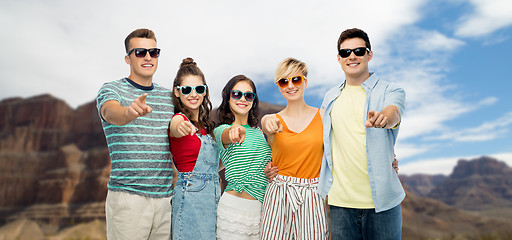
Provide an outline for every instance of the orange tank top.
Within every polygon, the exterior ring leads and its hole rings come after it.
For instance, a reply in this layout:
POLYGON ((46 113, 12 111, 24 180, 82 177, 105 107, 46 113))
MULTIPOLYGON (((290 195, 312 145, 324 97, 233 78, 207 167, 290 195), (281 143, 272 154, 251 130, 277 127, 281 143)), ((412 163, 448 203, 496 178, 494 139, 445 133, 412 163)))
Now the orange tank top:
POLYGON ((318 110, 314 117, 306 128, 302 132, 298 133, 289 130, 282 117, 277 114, 276 115, 282 124, 283 128, 283 131, 275 134, 271 145, 272 153, 272 165, 277 166, 279 170, 278 174, 285 176, 310 179, 319 177, 323 152, 323 126, 321 117, 318 110))

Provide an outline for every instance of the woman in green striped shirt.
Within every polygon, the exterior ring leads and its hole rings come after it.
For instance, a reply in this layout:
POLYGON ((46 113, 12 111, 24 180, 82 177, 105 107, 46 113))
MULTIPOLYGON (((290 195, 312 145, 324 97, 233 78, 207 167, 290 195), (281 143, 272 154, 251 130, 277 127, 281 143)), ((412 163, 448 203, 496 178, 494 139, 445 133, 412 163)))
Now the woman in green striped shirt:
POLYGON ((263 172, 264 168, 271 159, 271 151, 261 130, 257 127, 258 121, 258 99, 253 81, 243 75, 237 75, 228 82, 222 92, 223 100, 218 110, 220 125, 213 131, 217 140, 220 157, 225 168, 225 177, 228 184, 218 204, 217 215, 217 239, 260 239, 259 228, 261 213, 261 208, 268 181, 263 172))

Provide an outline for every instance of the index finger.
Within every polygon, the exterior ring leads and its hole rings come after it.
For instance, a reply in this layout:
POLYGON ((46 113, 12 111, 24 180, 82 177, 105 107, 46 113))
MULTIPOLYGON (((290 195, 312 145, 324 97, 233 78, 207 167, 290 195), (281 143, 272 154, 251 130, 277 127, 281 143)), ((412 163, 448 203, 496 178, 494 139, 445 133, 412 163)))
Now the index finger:
POLYGON ((370 110, 369 112, 368 110, 368 119, 370 119, 374 117, 375 113, 375 111, 374 110, 370 110))
POLYGON ((145 104, 146 99, 148 95, 149 94, 145 93, 143 94, 136 99, 139 99, 140 102, 145 104))
POLYGON ((242 144, 244 142, 245 138, 245 134, 239 134, 240 137, 239 144, 242 144))
POLYGON ((279 119, 278 118, 274 118, 276 119, 273 119, 272 124, 272 129, 273 131, 277 131, 281 128, 281 124, 279 119))
POLYGON ((196 132, 195 126, 190 122, 187 121, 183 122, 187 125, 190 130, 190 135, 193 136, 196 132))

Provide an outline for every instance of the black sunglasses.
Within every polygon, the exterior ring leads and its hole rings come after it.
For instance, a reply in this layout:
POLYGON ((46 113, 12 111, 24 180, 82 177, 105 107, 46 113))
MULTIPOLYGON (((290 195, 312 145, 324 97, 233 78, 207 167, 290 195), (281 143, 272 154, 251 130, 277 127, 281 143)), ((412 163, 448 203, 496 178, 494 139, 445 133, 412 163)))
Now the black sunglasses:
POLYGON ((340 57, 345 58, 349 57, 352 52, 357 56, 359 56, 360 57, 365 55, 367 51, 369 52, 370 50, 366 47, 358 47, 360 48, 348 49, 342 49, 338 50, 340 57))
POLYGON ((189 95, 192 91, 193 90, 198 94, 204 94, 206 90, 207 86, 205 85, 199 85, 195 86, 177 86, 177 89, 181 91, 181 94, 185 95, 189 95))
POLYGON ((150 56, 153 58, 158 58, 160 54, 160 49, 158 48, 144 49, 146 48, 133 48, 126 54, 129 55, 133 52, 135 52, 135 56, 139 58, 142 58, 146 56, 147 52, 149 52, 150 56))
POLYGON ((245 92, 245 93, 238 90, 231 90, 231 95, 230 93, 231 98, 235 100, 240 100, 244 95, 245 100, 249 102, 251 102, 255 100, 256 94, 252 92, 245 92))
POLYGON ((288 86, 290 81, 292 82, 294 86, 298 86, 302 84, 303 80, 306 77, 302 76, 294 76, 296 77, 285 78, 279 79, 277 83, 278 83, 279 87, 284 88, 288 86))

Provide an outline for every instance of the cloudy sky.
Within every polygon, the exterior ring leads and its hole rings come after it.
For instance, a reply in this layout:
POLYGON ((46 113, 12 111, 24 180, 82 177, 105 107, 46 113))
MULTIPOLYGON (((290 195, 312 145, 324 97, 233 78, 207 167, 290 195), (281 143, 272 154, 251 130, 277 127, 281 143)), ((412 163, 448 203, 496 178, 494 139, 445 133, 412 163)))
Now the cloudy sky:
POLYGON ((425 173, 438 173, 449 174, 459 158, 469 159, 484 155, 497 157, 512 166, 512 109, 511 78, 507 71, 512 67, 512 3, 508 0, 466 0, 312 1, 118 1, 30 1, 1 0, 0 4, 1 40, 5 56, 0 59, 0 99, 15 97, 27 97, 47 93, 64 100, 74 107, 94 100, 102 83, 129 75, 129 67, 124 61, 124 37, 134 29, 144 27, 155 31, 162 52, 154 82, 169 88, 181 60, 192 56, 206 74, 214 105, 220 103, 220 90, 231 77, 238 74, 244 74, 255 80, 261 100, 276 103, 285 103, 272 82, 275 67, 285 57, 295 57, 306 62, 310 70, 306 99, 309 104, 319 107, 325 91, 345 78, 336 60, 336 42, 341 30, 354 27, 362 28, 369 34, 374 55, 369 68, 382 78, 399 83, 407 92, 406 114, 403 119, 396 150, 402 174, 425 173))

